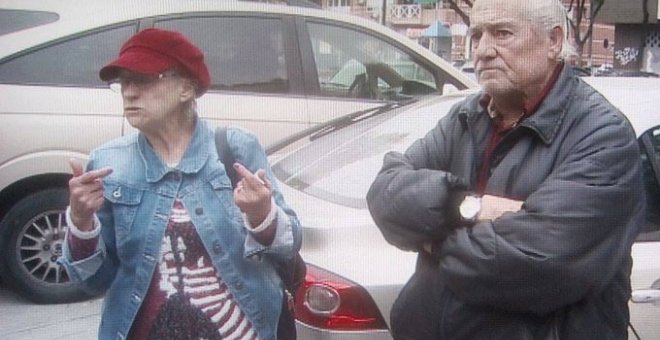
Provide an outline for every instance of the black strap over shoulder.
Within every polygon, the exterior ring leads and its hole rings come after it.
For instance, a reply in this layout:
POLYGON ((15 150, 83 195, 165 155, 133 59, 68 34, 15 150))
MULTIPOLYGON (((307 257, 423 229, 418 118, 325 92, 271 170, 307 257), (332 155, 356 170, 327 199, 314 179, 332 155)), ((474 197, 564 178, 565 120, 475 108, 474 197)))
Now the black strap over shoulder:
POLYGON ((215 135, 215 143, 218 155, 219 158, 224 165, 228 176, 230 179, 233 188, 235 188, 238 182, 238 175, 236 171, 233 166, 236 161, 228 143, 227 134, 227 128, 222 126, 216 128, 215 135))

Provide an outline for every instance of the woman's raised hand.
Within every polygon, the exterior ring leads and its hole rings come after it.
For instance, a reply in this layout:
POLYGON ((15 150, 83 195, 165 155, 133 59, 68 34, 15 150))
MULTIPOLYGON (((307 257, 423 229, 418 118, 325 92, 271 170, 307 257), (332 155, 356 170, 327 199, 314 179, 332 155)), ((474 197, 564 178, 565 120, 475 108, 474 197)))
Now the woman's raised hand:
POLYGON ((260 169, 255 173, 253 173, 238 162, 233 165, 241 180, 237 184, 234 190, 234 200, 241 211, 247 215, 249 222, 251 226, 258 226, 266 219, 271 209, 272 185, 266 175, 266 170, 260 169))

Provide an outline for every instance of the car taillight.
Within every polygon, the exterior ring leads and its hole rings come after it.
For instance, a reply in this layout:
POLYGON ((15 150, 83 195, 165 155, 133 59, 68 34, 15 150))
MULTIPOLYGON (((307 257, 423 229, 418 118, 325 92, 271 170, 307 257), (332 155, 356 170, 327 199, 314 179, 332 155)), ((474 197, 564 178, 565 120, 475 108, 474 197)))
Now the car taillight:
POLYGON ((295 317, 301 322, 317 328, 332 330, 342 330, 359 331, 381 329, 387 329, 386 323, 368 292, 361 286, 344 278, 315 266, 307 264, 307 272, 304 284, 298 290, 296 294, 295 317))

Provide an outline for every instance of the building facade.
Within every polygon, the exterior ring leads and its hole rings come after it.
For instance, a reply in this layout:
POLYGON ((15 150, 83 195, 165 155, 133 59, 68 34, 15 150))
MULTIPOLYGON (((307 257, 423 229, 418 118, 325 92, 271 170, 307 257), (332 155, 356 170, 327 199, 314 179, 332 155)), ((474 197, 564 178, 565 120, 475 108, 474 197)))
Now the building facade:
MULTIPOLYGON (((442 38, 433 36, 429 29, 439 23, 445 26, 451 33, 451 52, 442 56, 447 60, 460 63, 470 60, 470 45, 467 26, 459 14, 444 0, 320 0, 322 7, 330 10, 353 14, 382 23, 404 35, 431 49, 439 44, 442 38)), ((582 65, 586 66, 590 65, 597 66, 604 64, 612 64, 614 53, 613 49, 615 37, 613 24, 598 21, 594 24, 592 40, 586 43, 580 60, 582 65)), ((464 1, 457 1, 460 9, 464 13, 469 14, 471 8, 464 1)), ((583 31, 587 30, 589 22, 587 18, 581 25, 583 31)), ((571 0, 561 0, 567 4, 571 0)))
POLYGON ((659 0, 607 0, 596 20, 605 23, 614 25, 616 43, 613 48, 614 64, 614 69, 660 73, 660 20, 659 0))

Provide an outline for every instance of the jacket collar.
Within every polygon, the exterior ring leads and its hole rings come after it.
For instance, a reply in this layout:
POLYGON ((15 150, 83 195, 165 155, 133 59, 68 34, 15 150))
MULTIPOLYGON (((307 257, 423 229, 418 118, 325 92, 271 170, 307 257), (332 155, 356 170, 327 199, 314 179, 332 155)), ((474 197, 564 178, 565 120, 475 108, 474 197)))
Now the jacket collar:
POLYGON ((191 174, 199 172, 206 163, 210 153, 206 143, 212 139, 206 123, 198 118, 196 120, 192 138, 179 164, 174 168, 167 166, 155 152, 147 140, 144 134, 140 133, 138 137, 138 148, 146 170, 146 180, 150 183, 158 182, 169 172, 177 170, 187 174, 191 174))
POLYGON ((521 125, 530 129, 535 132, 546 144, 551 144, 555 137, 567 113, 568 106, 575 94, 576 87, 579 81, 571 66, 565 65, 555 85, 550 91, 545 99, 540 104, 535 114, 522 122, 521 125))
MULTIPOLYGON (((579 80, 569 65, 564 65, 555 84, 550 90, 545 98, 541 101, 533 115, 522 121, 519 127, 524 127, 529 129, 539 136, 542 141, 547 144, 551 144, 566 114, 567 106, 573 95, 575 87, 579 80)), ((479 100, 484 96, 484 92, 481 91, 470 99, 466 109, 459 112, 461 121, 470 126, 474 126, 478 119, 490 119, 487 110, 482 107, 479 100)))

